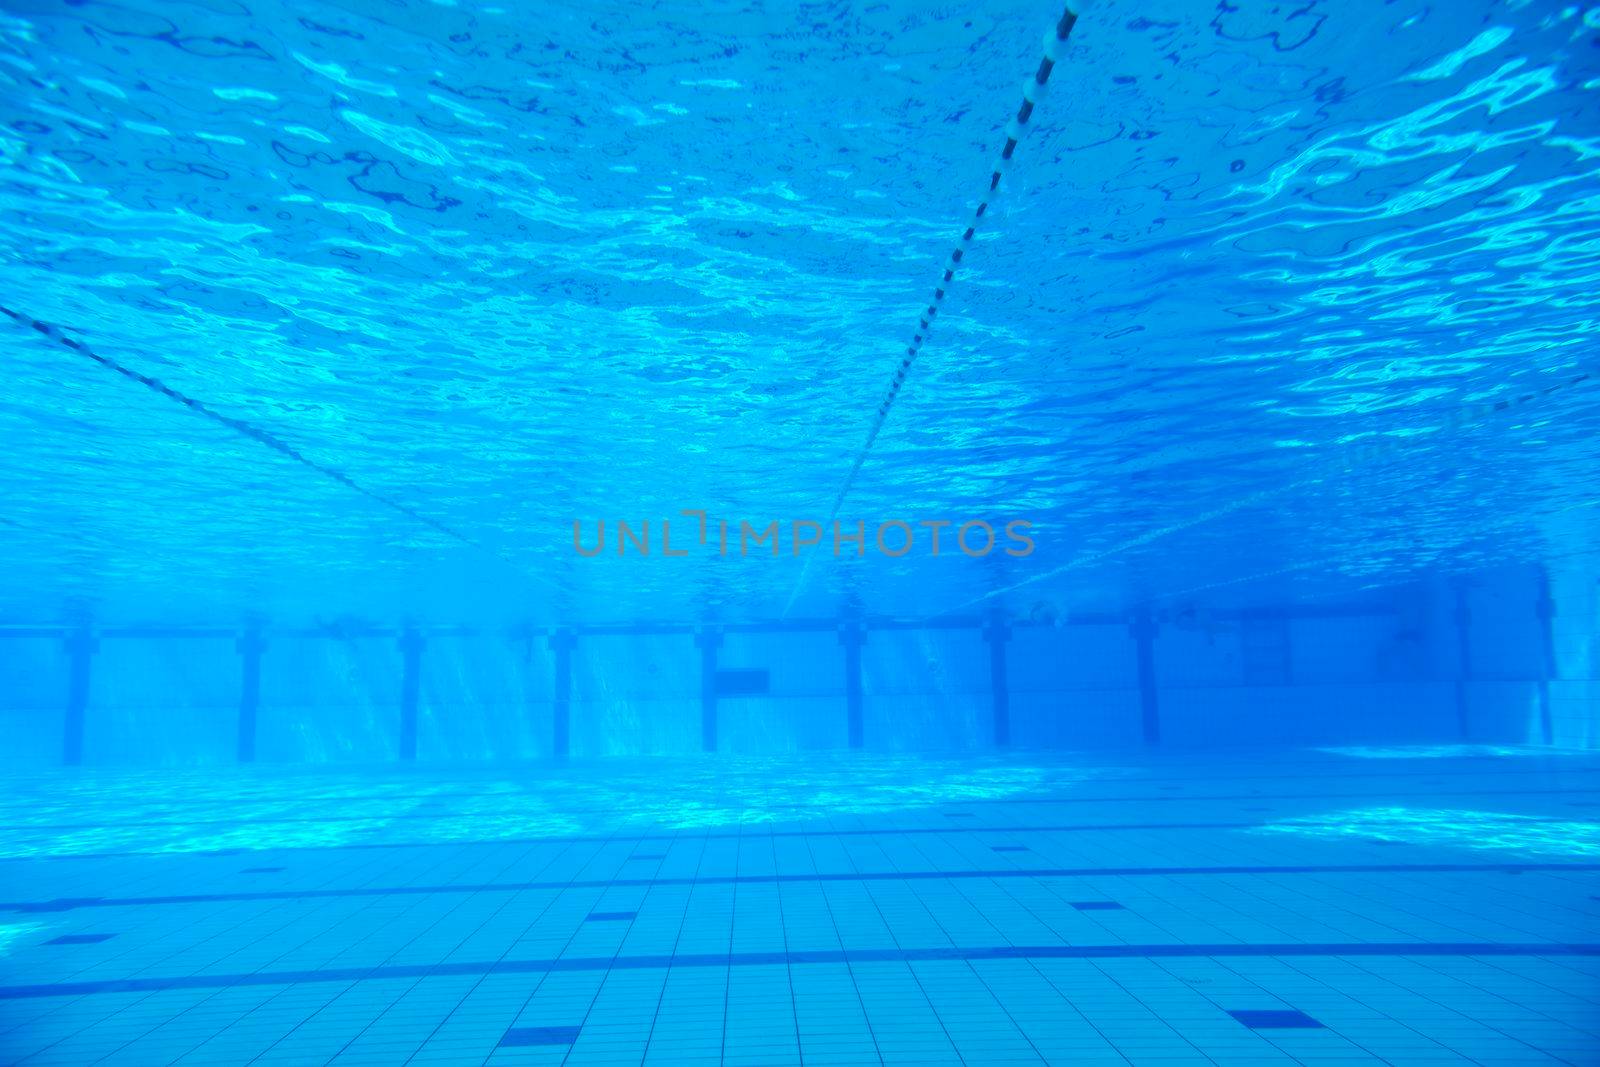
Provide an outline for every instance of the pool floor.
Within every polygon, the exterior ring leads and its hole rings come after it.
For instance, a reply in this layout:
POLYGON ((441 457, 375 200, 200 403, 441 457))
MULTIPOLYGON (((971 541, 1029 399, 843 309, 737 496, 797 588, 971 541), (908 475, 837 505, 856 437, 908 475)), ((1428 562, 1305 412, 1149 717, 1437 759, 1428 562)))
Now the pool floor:
POLYGON ((1458 747, 1195 755, 719 758, 477 768, 279 769, 9 778, 0 813, 0 1063, 434 1064, 1563 1063, 1600 1063, 1600 759, 1584 754, 1458 747))

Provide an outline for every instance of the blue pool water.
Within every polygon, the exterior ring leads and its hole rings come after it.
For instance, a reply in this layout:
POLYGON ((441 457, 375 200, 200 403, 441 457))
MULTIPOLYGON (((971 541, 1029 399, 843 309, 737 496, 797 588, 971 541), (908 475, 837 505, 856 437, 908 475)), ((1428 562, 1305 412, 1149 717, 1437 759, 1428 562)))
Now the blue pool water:
POLYGON ((1600 6, 1527 0, 1261 3, 781 3, 486 0, 5 0, 0 21, 0 1064, 1600 1063, 1600 6))

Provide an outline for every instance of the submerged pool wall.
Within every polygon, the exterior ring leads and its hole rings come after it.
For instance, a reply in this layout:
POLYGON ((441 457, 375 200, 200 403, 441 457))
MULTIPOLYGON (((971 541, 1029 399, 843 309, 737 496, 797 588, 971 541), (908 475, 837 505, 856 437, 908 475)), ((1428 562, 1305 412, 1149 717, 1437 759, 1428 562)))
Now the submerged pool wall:
POLYGON ((1554 739, 1557 745, 1586 748, 1600 748, 1600 579, 1593 574, 1565 568, 1551 568, 1548 580, 1550 617, 1546 652, 1550 675, 1548 688, 1554 739))
POLYGON ((0 758, 7 766, 228 764, 233 762, 430 761, 865 748, 892 751, 1132 747, 1149 744, 1180 748, 1307 744, 1484 743, 1595 747, 1600 737, 1600 682, 1596 678, 1596 584, 1593 576, 1510 567, 1463 580, 1428 581, 1331 602, 1221 611, 1199 604, 1148 612, 1076 614, 1057 624, 978 617, 937 624, 826 620, 710 627, 625 626, 556 632, 381 626, 341 632, 268 627, 261 631, 11 627, 1 636, 0 758))

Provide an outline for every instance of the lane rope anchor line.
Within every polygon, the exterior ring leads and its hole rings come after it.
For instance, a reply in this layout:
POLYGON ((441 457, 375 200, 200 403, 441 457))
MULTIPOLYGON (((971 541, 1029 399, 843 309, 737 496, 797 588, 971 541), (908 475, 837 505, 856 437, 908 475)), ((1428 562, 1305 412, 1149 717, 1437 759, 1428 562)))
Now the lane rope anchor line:
POLYGON ((278 436, 249 422, 226 415, 154 378, 98 353, 85 344, 67 335, 59 328, 0 304, 0 312, 17 324, 125 378, 138 383, 243 436, 253 440, 359 494, 462 544, 487 554, 536 585, 548 585, 494 550, 450 526, 385 493, 369 488, 342 471, 312 459, 278 436))
MULTIPOLYGON (((832 502, 824 529, 832 529, 842 506, 883 427, 905 380, 925 345, 946 295, 994 199, 999 195, 1002 178, 1009 170, 1017 147, 1027 131, 1037 106, 1047 97, 1050 76, 1059 61, 1081 11, 1086 5, 1085 0, 1075 0, 1063 8, 1060 18, 1043 36, 1040 64, 1022 85, 1022 100, 1014 117, 1005 125, 1005 142, 989 177, 988 185, 955 248, 951 251, 931 300, 921 314, 916 331, 897 365, 886 392, 875 412, 866 440, 858 450, 847 473, 832 502)), ((787 617, 803 587, 812 558, 809 554, 781 617, 787 617)))

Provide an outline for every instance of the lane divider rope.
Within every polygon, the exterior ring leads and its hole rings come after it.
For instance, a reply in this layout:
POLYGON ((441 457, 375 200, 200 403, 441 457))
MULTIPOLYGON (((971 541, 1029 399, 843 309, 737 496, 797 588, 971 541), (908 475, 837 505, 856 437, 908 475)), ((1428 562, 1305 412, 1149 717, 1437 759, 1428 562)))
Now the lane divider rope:
MULTIPOLYGON (((832 502, 824 529, 831 529, 885 423, 903 385, 927 341, 944 300, 987 212, 999 194, 1002 177, 1009 171, 1016 149, 1029 128, 1037 106, 1047 97, 1050 77, 1064 50, 1086 0, 1073 0, 1043 37, 1041 59, 1035 72, 1024 81, 1021 102, 1015 115, 1005 126, 1005 142, 989 177, 987 187, 955 248, 950 253, 930 302, 921 313, 916 331, 901 357, 882 400, 877 407, 868 432, 832 502)), ((809 554, 782 615, 786 618, 803 587, 811 558, 809 554)))
POLYGON ((278 436, 249 422, 223 414, 210 406, 175 389, 156 378, 144 374, 96 352, 85 344, 67 335, 57 327, 0 304, 0 311, 15 323, 127 379, 138 383, 243 436, 259 443, 303 466, 349 489, 453 540, 487 554, 536 584, 548 584, 494 550, 450 526, 387 494, 364 485, 339 469, 314 460, 278 436))

